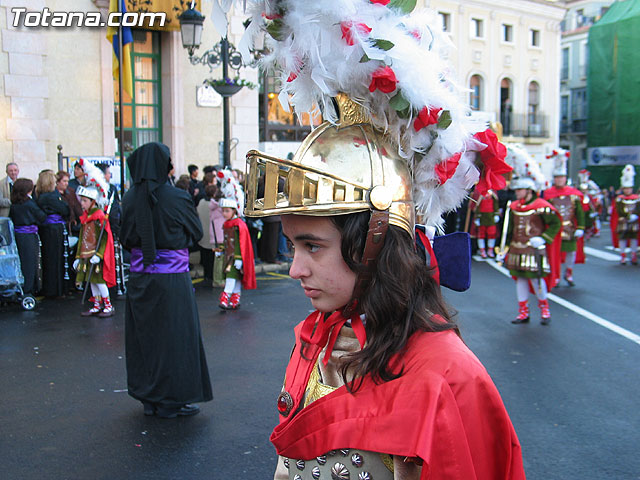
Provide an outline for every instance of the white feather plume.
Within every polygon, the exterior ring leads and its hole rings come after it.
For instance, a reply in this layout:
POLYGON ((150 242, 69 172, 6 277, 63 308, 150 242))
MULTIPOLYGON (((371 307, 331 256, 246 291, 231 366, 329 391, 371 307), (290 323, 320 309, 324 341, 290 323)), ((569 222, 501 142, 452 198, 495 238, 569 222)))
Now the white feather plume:
POLYGON ((537 191, 544 190, 550 186, 548 181, 544 175, 538 163, 526 150, 521 144, 506 144, 507 150, 506 163, 513 167, 513 179, 520 179, 529 178, 534 181, 537 191))
POLYGON ((282 86, 279 98, 286 111, 291 106, 297 113, 321 111, 324 119, 337 124, 338 118, 331 99, 342 92, 361 105, 370 116, 375 127, 384 132, 397 144, 399 154, 406 159, 414 174, 414 199, 419 210, 425 214, 427 223, 439 224, 442 213, 459 206, 478 177, 474 162, 478 145, 469 141, 471 135, 487 127, 469 120, 468 90, 460 86, 453 76, 446 54, 452 45, 435 12, 428 9, 405 14, 399 9, 365 0, 235 0, 243 4, 252 20, 241 43, 244 54, 248 53, 248 46, 260 30, 265 31, 265 45, 270 53, 261 60, 262 67, 277 72, 282 86), (397 80, 396 88, 389 93, 369 89, 373 73, 384 65, 391 68, 397 80), (432 124, 415 131, 416 113, 424 109, 441 109, 440 117, 450 118, 450 125, 432 124), (458 153, 462 154, 456 173, 441 185, 435 172, 435 167, 458 153), (393 99, 400 92, 406 109, 401 109, 393 99))
POLYGON ((83 169, 86 179, 86 188, 94 188, 98 191, 98 196, 96 200, 98 207, 103 208, 108 204, 108 196, 110 187, 104 176, 103 172, 95 165, 91 162, 81 158, 77 162, 83 169))

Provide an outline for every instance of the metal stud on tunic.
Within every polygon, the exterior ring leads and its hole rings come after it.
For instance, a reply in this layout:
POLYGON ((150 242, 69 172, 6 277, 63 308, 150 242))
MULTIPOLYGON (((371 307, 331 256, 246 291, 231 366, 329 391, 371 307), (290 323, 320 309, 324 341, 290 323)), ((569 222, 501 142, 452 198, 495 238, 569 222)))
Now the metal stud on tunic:
POLYGON ((361 472, 358 476, 358 480, 373 480, 373 478, 369 472, 363 471, 365 472, 361 472))
POLYGON ((291 468, 290 467, 290 463, 288 458, 285 458, 284 460, 284 464, 287 469, 291 468))
POLYGON ((334 480, 350 480, 350 473, 346 466, 340 462, 336 462, 331 469, 331 478, 334 480))
POLYGON ((325 455, 321 455, 323 456, 318 456, 316 459, 319 465, 325 465, 327 461, 327 456, 325 455))
POLYGON ((347 456, 349 453, 349 449, 341 449, 340 452, 343 456, 347 456))
POLYGON ((297 473, 294 477, 294 480, 303 480, 301 476, 298 474, 297 473))
POLYGON ((305 466, 305 461, 303 460, 297 460, 296 462, 296 466, 300 471, 304 470, 305 466))
POLYGON ((320 469, 318 466, 314 466, 312 470, 312 478, 315 480, 321 479, 320 478, 321 474, 320 469))
POLYGON ((351 457, 351 461, 354 466, 358 468, 362 467, 362 466, 364 462, 363 458, 360 454, 356 453, 354 453, 351 457))

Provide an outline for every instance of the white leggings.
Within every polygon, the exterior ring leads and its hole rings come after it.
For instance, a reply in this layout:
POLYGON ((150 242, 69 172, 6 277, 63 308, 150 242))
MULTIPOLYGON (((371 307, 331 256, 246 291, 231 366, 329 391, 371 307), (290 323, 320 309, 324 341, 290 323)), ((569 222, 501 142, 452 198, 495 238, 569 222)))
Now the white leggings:
POLYGON ((566 252, 565 264, 567 268, 572 268, 575 264, 575 262, 576 252, 574 251, 570 252, 566 252))
MULTIPOLYGON (((635 253, 637 251, 638 245, 638 240, 636 239, 628 239, 627 241, 626 239, 627 245, 627 247, 630 248, 631 253, 635 253)), ((623 247, 625 241, 623 240, 622 239, 620 246, 621 252, 624 253, 626 249, 623 247)))
POLYGON ((102 284, 90 283, 92 294, 94 297, 109 298, 109 292, 108 288, 106 284, 102 284))
POLYGON ((225 280, 225 284, 224 291, 228 294, 237 293, 241 293, 241 288, 242 284, 241 281, 237 281, 237 280, 232 278, 228 278, 225 280))
MULTIPOLYGON (((516 280, 516 284, 517 296, 518 302, 526 301, 529 296, 529 279, 517 277, 516 280)), ((536 278, 531 280, 534 286, 538 283, 538 289, 536 294, 539 300, 545 300, 547 296, 547 288, 545 280, 538 281, 536 278)))

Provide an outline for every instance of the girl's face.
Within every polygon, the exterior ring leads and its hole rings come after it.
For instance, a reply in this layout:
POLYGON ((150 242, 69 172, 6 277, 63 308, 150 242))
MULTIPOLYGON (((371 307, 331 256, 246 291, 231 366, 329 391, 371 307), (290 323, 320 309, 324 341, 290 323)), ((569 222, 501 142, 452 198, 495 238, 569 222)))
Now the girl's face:
POLYGON ((341 247, 342 235, 335 225, 329 218, 297 215, 283 215, 282 220, 282 226, 285 235, 293 247, 294 257, 289 273, 292 278, 299 280, 306 296, 310 299, 313 307, 322 312, 332 312, 345 306, 352 298, 357 276, 347 265, 342 256, 341 247))
POLYGON ((530 190, 528 189, 515 189, 516 197, 519 200, 525 199, 528 197, 529 197, 530 190))
POLYGON ((229 220, 235 217, 235 209, 227 207, 223 207, 222 209, 222 213, 225 220, 229 220))
POLYGON ((70 179, 66 176, 63 176, 57 183, 57 189, 61 192, 65 192, 68 186, 69 180, 70 179))
POLYGON ((94 202, 95 201, 91 199, 86 197, 81 196, 80 198, 80 202, 81 206, 84 211, 89 211, 92 206, 93 206, 94 202))

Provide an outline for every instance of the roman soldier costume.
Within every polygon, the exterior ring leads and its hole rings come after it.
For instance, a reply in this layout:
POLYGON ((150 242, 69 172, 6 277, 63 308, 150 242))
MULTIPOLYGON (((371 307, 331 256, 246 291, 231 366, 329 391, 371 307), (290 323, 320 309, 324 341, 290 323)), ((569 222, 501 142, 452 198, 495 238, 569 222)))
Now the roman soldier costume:
MULTIPOLYGON (((576 188, 566 185, 559 187, 554 185, 543 192, 543 198, 554 206, 562 218, 561 246, 562 256, 562 263, 566 264, 564 278, 570 286, 574 286, 573 273, 574 264, 585 263, 584 244, 585 217, 583 205, 583 193, 576 188)), ((565 177, 566 182, 567 170, 567 161, 569 157, 569 152, 561 149, 556 149, 546 158, 554 160, 553 177, 565 177)))
POLYGON ((585 233, 584 238, 587 240, 594 236, 599 236, 601 228, 600 214, 602 213, 602 206, 600 189, 596 183, 590 179, 590 171, 583 169, 578 172, 579 182, 579 188, 583 196, 582 203, 582 207, 585 213, 585 233))
POLYGON ((612 236, 612 243, 615 248, 620 248, 621 255, 620 264, 625 265, 627 261, 627 257, 625 247, 630 250, 631 262, 635 266, 638 262, 637 252, 640 233, 639 221, 640 211, 640 197, 633 192, 635 172, 633 165, 626 165, 623 170, 621 178, 621 186, 623 190, 623 194, 617 196, 612 209, 610 224, 612 236))
POLYGON ((79 163, 85 173, 86 181, 84 186, 79 186, 76 192, 78 196, 87 198, 93 201, 88 211, 84 211, 80 218, 81 226, 74 264, 76 272, 76 282, 79 286, 84 282, 88 282, 91 288, 93 305, 89 310, 82 312, 83 316, 96 315, 102 317, 111 317, 115 312, 110 300, 109 287, 115 286, 116 282, 113 236, 105 209, 108 203, 107 193, 109 189, 108 184, 104 178, 102 171, 90 162, 80 159, 79 163))
MULTIPOLYGON (((390 381, 373 381, 369 374, 356 379, 360 387, 348 390, 339 371, 345 354, 362 350, 367 342, 367 318, 358 311, 362 276, 372 273, 388 232, 415 239, 416 208, 427 227, 442 226, 441 213, 457 208, 480 177, 480 190, 503 188, 502 171, 509 171, 498 151, 495 134, 473 139, 474 128, 463 104, 440 54, 448 40, 432 12, 408 16, 411 1, 395 7, 376 2, 359 2, 356 10, 338 0, 275 2, 265 0, 248 2, 252 17, 245 34, 250 38, 266 30, 270 65, 279 68, 282 101, 291 103, 297 113, 321 110, 325 121, 308 135, 290 160, 252 150, 247 155, 246 216, 293 215, 329 217, 366 211, 370 215, 360 261, 367 271, 357 274, 352 301, 332 312, 314 311, 295 328, 295 346, 289 361, 282 390, 274 406, 280 419, 270 438, 280 458, 274 478, 296 480, 321 478, 375 480, 400 478, 407 469, 423 480, 455 475, 461 478, 524 479, 520 446, 498 392, 480 363, 452 329, 441 332, 416 331, 387 366, 400 376, 390 381), (481 177, 475 166, 476 152, 484 152, 481 177)), ((433 315, 433 322, 445 321, 433 315)))
POLYGON ((474 191, 471 197, 473 205, 473 224, 470 230, 471 236, 477 238, 479 252, 482 258, 494 258, 495 241, 497 234, 497 225, 500 221, 499 202, 498 197, 495 191, 489 190, 484 194, 474 191))
POLYGON ((516 288, 518 303, 518 314, 513 324, 529 323, 529 311, 528 300, 529 292, 534 292, 537 296, 543 325, 549 325, 551 317, 547 295, 548 291, 557 285, 560 274, 560 256, 562 220, 559 212, 548 202, 538 197, 537 193, 546 183, 539 166, 523 148, 516 146, 509 146, 508 160, 514 167, 514 175, 510 185, 511 190, 530 191, 524 196, 511 203, 506 234, 506 242, 509 246, 506 250, 505 265, 516 282, 516 288))

